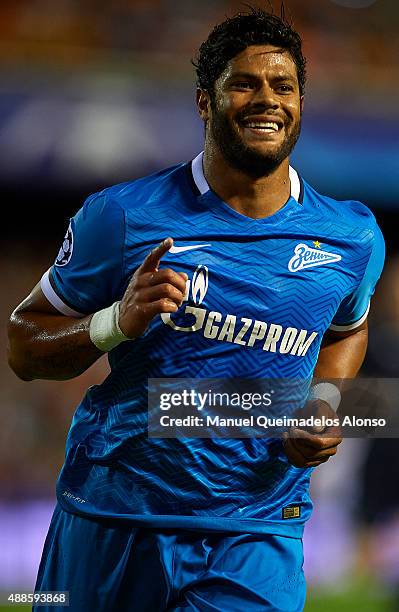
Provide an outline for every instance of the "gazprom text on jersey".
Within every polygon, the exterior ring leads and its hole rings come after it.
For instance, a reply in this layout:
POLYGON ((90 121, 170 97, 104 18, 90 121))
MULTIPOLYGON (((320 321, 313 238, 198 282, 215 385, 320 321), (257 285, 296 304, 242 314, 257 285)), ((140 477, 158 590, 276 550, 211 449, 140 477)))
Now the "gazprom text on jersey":
POLYGON ((179 326, 172 320, 171 315, 165 313, 161 315, 163 322, 177 331, 184 332, 202 332, 203 336, 208 339, 233 343, 247 347, 254 347, 255 343, 263 342, 262 350, 298 356, 304 356, 319 332, 310 332, 304 329, 299 330, 294 327, 285 327, 281 325, 243 317, 239 318, 232 314, 222 315, 222 313, 192 306, 186 306, 184 313, 195 316, 195 322, 190 326, 179 326))

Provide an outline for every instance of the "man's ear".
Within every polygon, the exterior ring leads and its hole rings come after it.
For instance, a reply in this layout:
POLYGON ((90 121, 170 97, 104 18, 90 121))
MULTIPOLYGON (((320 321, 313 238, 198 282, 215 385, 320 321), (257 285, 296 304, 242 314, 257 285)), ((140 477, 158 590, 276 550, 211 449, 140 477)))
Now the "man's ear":
POLYGON ((305 99, 304 96, 301 96, 300 99, 300 107, 301 113, 303 113, 304 107, 304 103, 305 99))
POLYGON ((198 111, 201 118, 205 123, 209 119, 210 107, 210 97, 208 91, 197 88, 196 95, 196 99, 198 111))

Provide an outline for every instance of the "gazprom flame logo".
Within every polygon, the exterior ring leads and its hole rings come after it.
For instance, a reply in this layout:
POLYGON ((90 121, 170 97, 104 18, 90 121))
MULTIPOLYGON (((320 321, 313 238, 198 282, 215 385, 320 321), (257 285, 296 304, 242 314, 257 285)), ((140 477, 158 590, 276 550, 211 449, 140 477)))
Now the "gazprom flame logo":
MULTIPOLYGON (((209 275, 208 268, 203 265, 199 265, 196 269, 191 280, 186 280, 186 290, 184 298, 184 302, 190 301, 190 294, 195 305, 201 305, 205 297, 208 290, 208 279, 209 275)), ((161 318, 163 322, 178 331, 189 332, 195 332, 202 328, 207 311, 203 308, 197 308, 197 306, 187 305, 184 308, 184 315, 190 315, 190 324, 183 326, 177 324, 172 318, 171 313, 161 313, 161 318)))
POLYGON ((203 301, 206 295, 208 288, 208 277, 209 275, 207 267, 203 265, 199 265, 195 271, 192 280, 191 287, 192 299, 195 304, 200 305, 203 301))

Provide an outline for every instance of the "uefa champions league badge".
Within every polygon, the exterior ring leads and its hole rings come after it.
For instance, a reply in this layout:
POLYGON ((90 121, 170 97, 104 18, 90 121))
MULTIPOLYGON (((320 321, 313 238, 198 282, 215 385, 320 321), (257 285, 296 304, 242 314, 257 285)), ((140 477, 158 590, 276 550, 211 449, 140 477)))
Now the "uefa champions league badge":
POLYGON ((71 223, 70 223, 67 231, 62 245, 56 258, 55 265, 61 267, 66 265, 70 260, 72 255, 73 249, 73 235, 71 223))

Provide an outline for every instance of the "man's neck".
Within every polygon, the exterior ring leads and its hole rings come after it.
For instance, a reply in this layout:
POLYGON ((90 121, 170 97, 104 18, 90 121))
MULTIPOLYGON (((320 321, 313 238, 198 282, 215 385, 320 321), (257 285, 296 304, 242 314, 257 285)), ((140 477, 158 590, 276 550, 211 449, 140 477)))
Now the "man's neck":
POLYGON ((219 151, 205 148, 203 163, 204 175, 210 187, 220 198, 238 212, 248 217, 256 219, 270 216, 283 207, 290 197, 291 189, 289 175, 289 162, 287 157, 270 175, 258 178, 254 178, 245 173, 230 166, 219 151))

